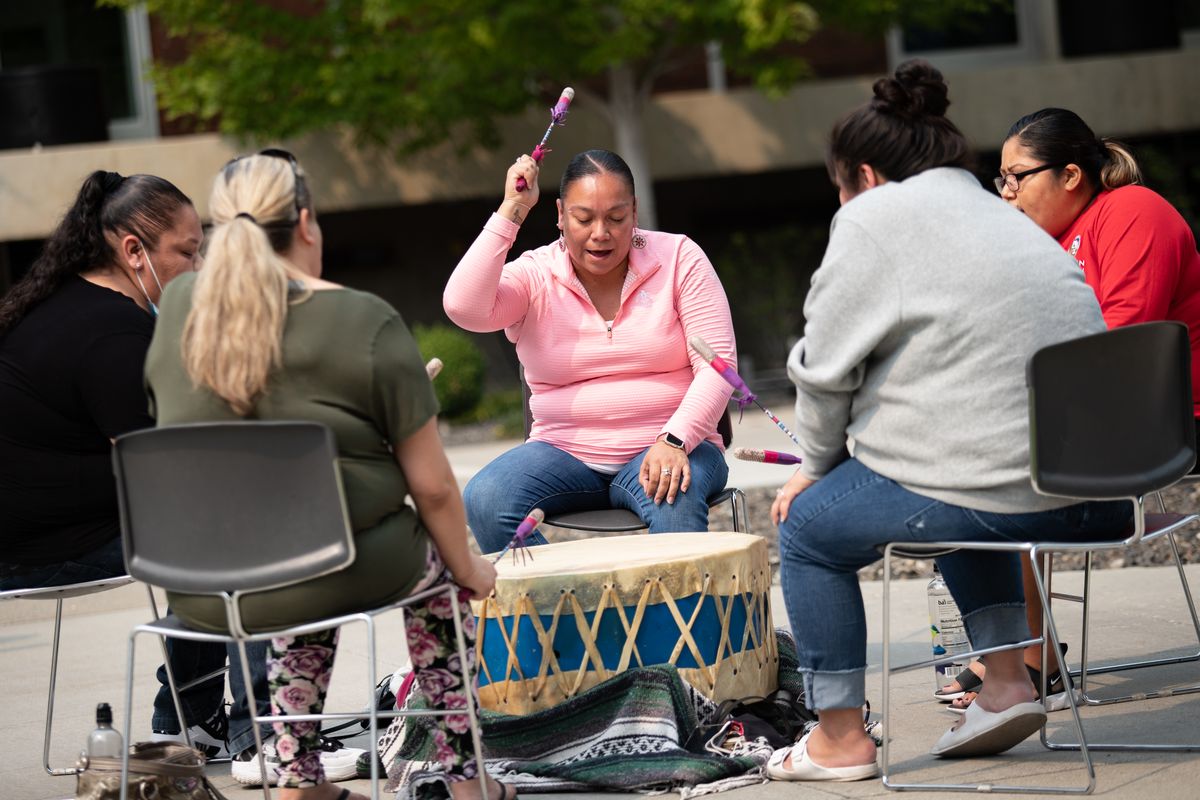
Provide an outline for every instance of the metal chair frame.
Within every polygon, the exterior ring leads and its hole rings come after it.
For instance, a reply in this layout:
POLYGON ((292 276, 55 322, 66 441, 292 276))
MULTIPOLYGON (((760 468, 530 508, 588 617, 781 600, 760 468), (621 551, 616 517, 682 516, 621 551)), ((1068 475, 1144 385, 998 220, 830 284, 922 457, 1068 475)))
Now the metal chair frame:
MULTIPOLYGON (((376 747, 379 737, 379 720, 403 716, 443 716, 465 713, 461 710, 401 710, 381 711, 376 708, 375 688, 378 683, 375 616, 394 610, 401 610, 442 593, 449 597, 455 621, 456 649, 462 664, 468 664, 465 640, 461 625, 460 608, 454 584, 443 584, 410 596, 394 603, 367 611, 327 618, 304 624, 266 632, 248 633, 242 627, 237 593, 224 595, 230 629, 240 632, 233 636, 198 631, 188 628, 174 615, 133 627, 128 644, 124 735, 127 742, 131 734, 131 718, 136 642, 138 636, 146 632, 161 637, 220 643, 234 642, 238 647, 256 745, 260 754, 263 749, 261 724, 285 721, 290 722, 335 720, 348 721, 369 717, 369 735, 372 748, 376 747), (247 663, 246 642, 285 636, 294 636, 326 630, 353 622, 362 622, 366 626, 368 645, 367 711, 328 712, 300 715, 258 715, 252 680, 247 663)), ((486 773, 482 760, 481 738, 474 698, 468 691, 468 717, 479 770, 482 796, 487 798, 486 773)), ((373 800, 379 800, 379 757, 371 757, 371 795, 373 800)), ((271 776, 267 775, 265 759, 259 759, 263 796, 270 800, 271 776)), ((128 759, 122 765, 122 800, 126 800, 128 759)))
MULTIPOLYGON (((1104 665, 1099 667, 1090 667, 1088 656, 1092 567, 1092 553, 1088 552, 1085 559, 1083 595, 1077 595, 1053 592, 1050 598, 1082 603, 1082 635, 1080 668, 1071 672, 1071 676, 1079 679, 1078 687, 1079 701, 1088 706, 1101 706, 1146 699, 1163 698, 1200 692, 1200 684, 1187 687, 1171 688, 1100 698, 1092 696, 1087 689, 1088 676, 1200 661, 1200 649, 1188 655, 1139 660, 1104 665)), ((1200 647, 1200 619, 1179 552, 1176 536, 1177 530, 1173 529, 1166 532, 1194 632, 1200 647)), ((1167 514, 1162 492, 1156 492, 1155 496, 1161 514, 1167 514)), ((1199 476, 1187 476, 1180 481, 1196 481, 1199 476)), ((1145 539, 1158 538, 1156 534, 1145 539)))
MULTIPOLYGON (((601 510, 574 512, 546 518, 545 524, 562 528, 606 533, 629 532, 647 529, 646 523, 636 514, 626 509, 603 509, 601 510)), ((749 532, 745 493, 738 488, 728 487, 709 499, 708 504, 711 509, 728 502, 731 508, 733 532, 749 532)))
POLYGON ((57 586, 0 591, 0 600, 54 600, 56 604, 47 700, 43 747, 43 768, 51 776, 75 775, 78 771, 76 767, 51 767, 50 754, 57 673, 61 639, 63 599, 102 592, 132 583, 134 579, 125 575, 86 582, 57 586))
MULTIPOLYGON (((1087 742, 1079 712, 1079 693, 1061 651, 1061 640, 1052 614, 1042 566, 1045 557, 1057 552, 1092 552, 1125 548, 1173 533, 1196 519, 1196 515, 1145 515, 1143 498, 1128 498, 1135 503, 1135 532, 1125 540, 1106 542, 1067 543, 964 542, 890 543, 884 548, 883 599, 882 716, 885 728, 881 753, 882 783, 889 789, 899 791, 968 791, 1037 794, 1091 794, 1097 784, 1091 751, 1141 752, 1200 752, 1200 744, 1144 744, 1087 742), (1077 744, 1049 742, 1044 726, 1039 738, 1047 750, 1079 751, 1089 780, 1084 786, 1062 787, 1039 787, 1003 784, 917 783, 898 782, 890 775, 890 741, 892 737, 890 706, 890 678, 894 674, 982 656, 995 652, 1043 644, 1048 640, 1052 646, 1043 648, 1041 697, 1046 697, 1049 653, 1053 652, 1064 677, 1065 695, 1077 744), (933 557, 957 550, 977 550, 1028 554, 1033 562, 1035 579, 1043 612, 1042 635, 1005 646, 982 649, 896 666, 892 666, 891 643, 891 561, 893 557, 933 557)), ((1170 696, 1169 692, 1149 696, 1170 696)))
MULTIPOLYGON (((129 741, 137 637, 143 633, 195 641, 237 644, 258 753, 263 753, 261 723, 360 719, 368 716, 372 751, 378 744, 378 719, 402 716, 464 714, 464 710, 376 710, 375 693, 377 682, 375 617, 387 611, 400 610, 443 592, 448 594, 455 621, 456 650, 464 666, 469 663, 454 584, 439 585, 379 607, 270 630, 248 631, 243 623, 241 603, 246 596, 269 589, 295 585, 344 569, 354 561, 355 551, 332 432, 323 425, 307 422, 237 422, 182 425, 133 432, 117 439, 113 452, 126 563, 133 578, 171 591, 220 597, 229 634, 195 630, 173 615, 134 627, 129 635, 124 732, 129 741), (246 656, 245 642, 323 631, 356 621, 366 624, 368 639, 367 710, 296 715, 259 715, 246 656), (259 545, 232 565, 226 548, 250 541, 259 545), (269 537, 273 530, 286 530, 286 537, 269 537)), ((482 797, 488 796, 475 699, 468 691, 466 712, 472 736, 482 797)), ((372 799, 379 798, 379 758, 371 757, 372 799)), ((269 800, 272 780, 260 758, 263 795, 269 800)), ((127 798, 128 752, 122 763, 121 800, 127 798)), ((168 668, 177 710, 179 700, 168 668)))
MULTIPOLYGON (((1036 794, 1090 794, 1096 785, 1092 751, 1145 752, 1200 752, 1200 743, 1167 744, 1099 743, 1086 740, 1074 678, 1078 674, 1082 686, 1088 673, 1085 641, 1082 669, 1073 676, 1066 664, 1043 569, 1053 553, 1083 552, 1090 568, 1091 555, 1096 551, 1124 549, 1161 536, 1173 537, 1177 530, 1196 519, 1195 515, 1165 514, 1146 516, 1144 496, 1163 489, 1184 477, 1196 463, 1188 335, 1186 326, 1171 321, 1124 327, 1043 348, 1028 361, 1031 484, 1038 494, 1075 500, 1129 500, 1133 506, 1133 532, 1123 540, 1092 542, 964 542, 890 543, 884 547, 883 606, 883 712, 885 731, 882 748, 883 785, 893 790, 1010 792, 1036 794), (1076 742, 1049 742, 1044 724, 1039 739, 1047 750, 1079 751, 1088 779, 1085 785, 1071 787, 897 782, 890 774, 890 675, 1037 644, 1043 645, 1041 697, 1046 698, 1050 652, 1059 666, 1076 742), (1043 615, 1042 634, 1020 642, 892 667, 890 617, 891 561, 893 554, 936 556, 963 549, 1028 554, 1043 615)), ((1186 579, 1179 567, 1194 624, 1196 617, 1186 579)), ((1086 601, 1090 593, 1090 571, 1082 597, 1059 596, 1086 601)), ((1137 666, 1180 662, 1160 658, 1137 666)), ((1090 611, 1084 602, 1085 638, 1090 611)))

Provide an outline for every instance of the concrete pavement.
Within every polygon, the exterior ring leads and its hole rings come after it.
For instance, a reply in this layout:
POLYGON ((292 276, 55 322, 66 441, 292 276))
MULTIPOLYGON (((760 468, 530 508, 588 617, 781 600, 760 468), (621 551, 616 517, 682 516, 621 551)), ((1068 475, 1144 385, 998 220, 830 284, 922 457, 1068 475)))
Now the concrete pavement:
MULTIPOLYGON (((149 618, 144 587, 135 585, 67 602, 50 762, 56 766, 73 762, 93 725, 95 704, 109 701, 122 725, 126 637, 131 626, 149 618)), ((0 800, 54 800, 73 796, 74 779, 45 776, 40 766, 52 624, 52 602, 17 601, 0 603, 0 675, 5 691, 4 724, 0 726, 0 800)), ((955 761, 934 760, 926 752, 954 718, 932 699, 933 676, 925 669, 893 678, 892 738, 893 780, 933 780, 951 782, 1042 783, 1066 788, 1088 782, 1077 754, 1045 751, 1034 738, 1001 757, 955 761)), ((1173 569, 1153 567, 1102 571, 1094 578, 1092 663, 1145 654, 1196 652, 1198 647, 1173 569)), ((1097 795, 1116 798, 1151 797, 1164 800, 1200 797, 1200 761, 1194 753, 1096 753, 1097 795)), ((1088 736, 1147 742, 1200 741, 1200 694, 1084 710, 1088 736)), ((929 647, 924 580, 895 581, 892 611, 893 657, 897 662, 927 658, 929 647)), ((360 628, 345 628, 329 698, 330 709, 355 710, 366 706, 365 640, 360 628)), ((880 796, 889 791, 877 780, 843 784, 769 783, 728 793, 729 800, 762 800, 880 796)), ((139 642, 133 713, 135 739, 147 738, 159 651, 156 642, 144 638, 139 642)), ((1200 681, 1200 662, 1102 678, 1097 682, 1115 693, 1200 681)), ((864 583, 868 625, 868 696, 878 713, 881 700, 881 583, 864 583)), ((790 442, 759 411, 748 411, 742 424, 735 424, 736 445, 786 450, 790 442)), ((745 487, 781 484, 790 469, 731 460, 731 484, 745 487)), ((513 442, 450 449, 450 458, 461 481, 513 442)), ((398 620, 383 620, 379 670, 388 672, 406 662, 398 620)), ((1063 603, 1059 622, 1076 658, 1080 636, 1078 614, 1063 603)), ((256 797, 230 781, 227 765, 210 767, 215 783, 234 800, 256 797)), ((1056 578, 1056 591, 1078 590, 1081 573, 1063 573, 1056 578)), ((1051 715, 1051 738, 1062 739, 1068 719, 1065 711, 1051 715)), ((778 586, 773 593, 775 624, 788 626, 778 586)), ((1186 568, 1194 586, 1200 578, 1199 565, 1186 568)), ((369 790, 364 780, 344 784, 364 793, 369 790)), ((791 408, 771 407, 788 421, 791 408)))

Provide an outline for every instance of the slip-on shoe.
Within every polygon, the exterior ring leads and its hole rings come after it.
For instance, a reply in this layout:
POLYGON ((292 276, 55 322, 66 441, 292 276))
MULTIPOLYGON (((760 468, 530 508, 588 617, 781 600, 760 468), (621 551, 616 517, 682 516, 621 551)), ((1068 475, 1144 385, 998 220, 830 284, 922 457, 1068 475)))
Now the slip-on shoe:
POLYGON ((777 750, 771 756, 765 769, 769 777, 778 780, 809 781, 835 781, 839 782, 863 780, 878 776, 878 768, 875 762, 869 764, 844 767, 824 767, 813 762, 807 752, 807 741, 811 732, 802 737, 795 745, 777 750), (787 768, 784 763, 790 752, 792 761, 791 766, 787 768))
POLYGON ((1046 720, 1046 712, 1041 702, 1023 702, 999 712, 987 712, 977 703, 972 703, 966 710, 957 726, 943 734, 931 752, 938 757, 959 757, 993 755, 1003 752, 1015 746, 1040 729, 1046 720))

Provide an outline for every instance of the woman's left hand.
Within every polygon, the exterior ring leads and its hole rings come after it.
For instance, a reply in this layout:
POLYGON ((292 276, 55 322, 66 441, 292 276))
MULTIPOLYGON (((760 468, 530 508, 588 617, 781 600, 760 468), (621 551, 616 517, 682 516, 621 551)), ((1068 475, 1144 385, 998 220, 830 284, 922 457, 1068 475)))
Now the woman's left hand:
POLYGON ((770 511, 770 518, 774 524, 779 525, 786 520, 789 508, 792 502, 797 496, 817 481, 807 478, 797 470, 784 486, 778 490, 770 511))
POLYGON ((653 499, 656 504, 661 504, 664 498, 672 505, 678 492, 686 492, 690 486, 690 464, 686 453, 659 440, 648 451, 642 463, 639 479, 641 485, 647 496, 653 499))

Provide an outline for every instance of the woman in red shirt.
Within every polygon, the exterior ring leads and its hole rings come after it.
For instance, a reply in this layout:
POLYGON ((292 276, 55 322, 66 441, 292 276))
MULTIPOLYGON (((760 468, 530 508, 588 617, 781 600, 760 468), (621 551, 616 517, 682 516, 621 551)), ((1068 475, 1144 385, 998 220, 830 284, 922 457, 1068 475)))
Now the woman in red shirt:
MULTIPOLYGON (((1192 230, 1176 209, 1161 196, 1142 185, 1142 174, 1132 154, 1121 143, 1098 137, 1074 111, 1048 107, 1025 116, 1011 126, 1002 148, 1000 174, 994 182, 1003 200, 1030 217, 1074 257, 1097 296, 1108 328, 1167 319, 1182 322, 1189 327, 1192 356, 1193 407, 1200 418, 1200 256, 1192 230)), ((969 693, 957 700, 963 689, 971 689, 979 684, 964 671, 951 685, 937 693, 940 699, 954 699, 955 707, 965 707, 974 697, 969 693)), ((1041 647, 1026 650, 1026 663, 1033 669, 1040 669, 1041 647)), ((1031 631, 1041 629, 1040 606, 1028 605, 1031 631)), ((1025 560, 1026 592, 1034 591, 1031 568, 1025 560)), ((976 662, 969 668, 981 676, 983 666, 976 662)))
POLYGON ((1080 117, 1067 109, 1046 108, 1023 117, 1011 127, 1002 148, 1001 177, 994 180, 1002 198, 1027 215, 1057 240, 1076 260, 1096 294, 1108 327, 1163 320, 1181 321, 1189 327, 1192 350, 1192 381, 1195 406, 1200 417, 1200 257, 1193 233, 1179 213, 1160 195, 1141 185, 1141 173, 1132 155, 1119 142, 1098 138, 1080 117))

